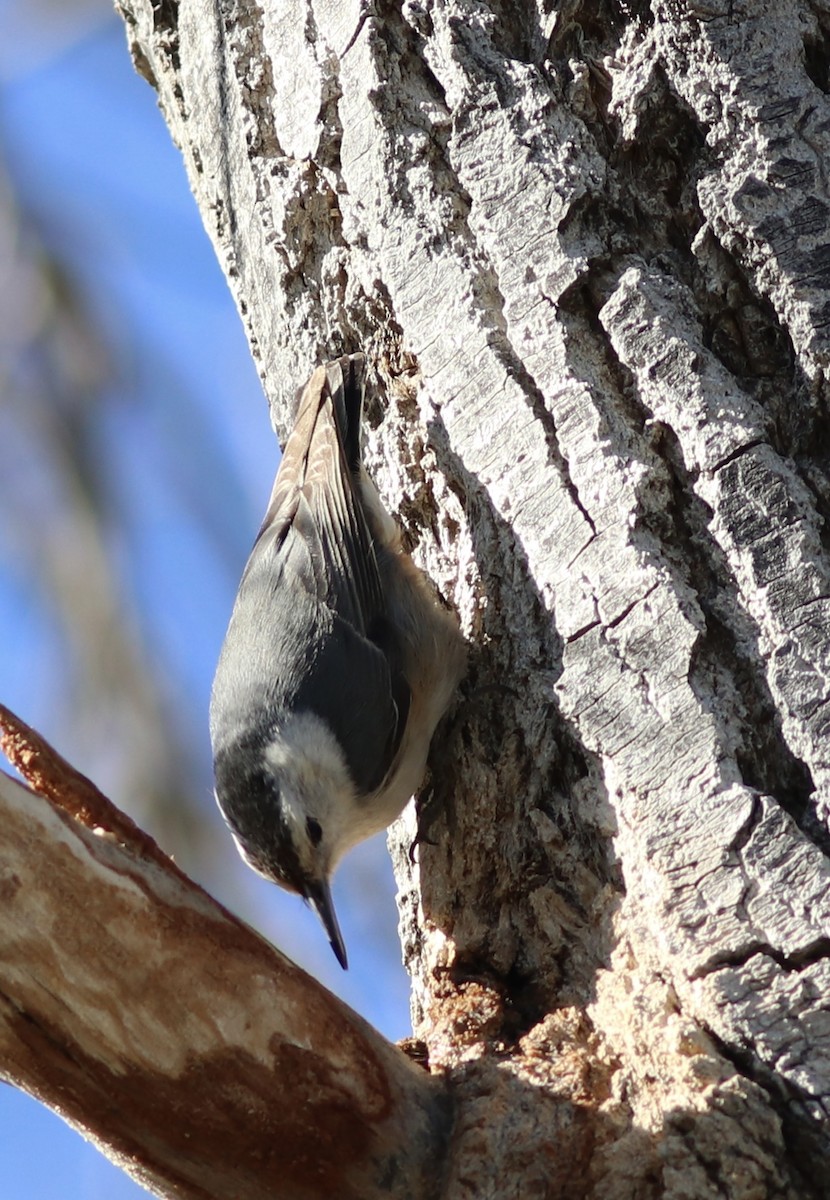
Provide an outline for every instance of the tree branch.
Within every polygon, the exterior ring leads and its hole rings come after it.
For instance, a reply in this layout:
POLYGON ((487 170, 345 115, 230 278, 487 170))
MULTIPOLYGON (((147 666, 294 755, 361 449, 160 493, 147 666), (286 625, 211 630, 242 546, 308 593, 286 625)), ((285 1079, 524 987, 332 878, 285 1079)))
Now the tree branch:
POLYGON ((89 783, 4 709, 0 719, 13 726, 11 754, 50 799, 0 773, 0 902, 0 1076, 46 1102, 146 1187, 170 1197, 310 1198, 315 1196, 430 1198, 438 1186, 449 1115, 445 1090, 329 993, 189 880, 89 783))

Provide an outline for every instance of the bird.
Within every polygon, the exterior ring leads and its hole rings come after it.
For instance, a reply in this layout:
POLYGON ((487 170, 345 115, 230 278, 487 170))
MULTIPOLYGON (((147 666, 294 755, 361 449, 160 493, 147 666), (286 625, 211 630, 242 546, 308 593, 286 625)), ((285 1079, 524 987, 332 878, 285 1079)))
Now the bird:
POLYGON ((440 602, 432 584, 402 547, 400 527, 384 506, 361 458, 361 427, 367 368, 364 354, 354 352, 317 367, 302 392, 262 525, 244 571, 217 665, 209 706, 216 799, 244 860, 258 873, 304 898, 319 917, 338 962, 346 970, 349 960, 330 891, 333 872, 348 849, 391 824, 423 781, 431 739, 465 672, 466 646, 457 617, 440 602))

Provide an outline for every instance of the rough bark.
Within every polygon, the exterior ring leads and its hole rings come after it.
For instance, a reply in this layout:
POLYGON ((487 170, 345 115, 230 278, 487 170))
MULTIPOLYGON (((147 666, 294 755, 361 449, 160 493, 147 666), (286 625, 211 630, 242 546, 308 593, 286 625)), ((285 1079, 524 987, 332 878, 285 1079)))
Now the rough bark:
POLYGON ((0 1078, 21 1087, 53 1107, 141 1183, 160 1195, 188 1200, 273 1200, 274 1196, 303 1200, 318 1196, 428 1200, 437 1196, 449 1113, 446 1089, 195 885, 89 783, 2 708, 0 721, 15 732, 5 745, 39 791, 30 790, 0 772, 0 902, 0 1078))
POLYGON ((433 788, 441 812, 414 868, 403 851, 412 829, 395 835, 416 1032, 450 1080, 456 1104, 449 1197, 790 1197, 826 1194, 830 1076, 830 894, 827 887, 830 628, 828 437, 828 7, 781 0, 628 3, 455 0, 393 3, 338 0, 120 0, 136 66, 155 87, 241 311, 279 429, 284 431, 291 393, 319 360, 364 347, 381 382, 369 454, 386 500, 400 512, 417 555, 459 611, 474 652, 465 698, 434 755, 433 788))

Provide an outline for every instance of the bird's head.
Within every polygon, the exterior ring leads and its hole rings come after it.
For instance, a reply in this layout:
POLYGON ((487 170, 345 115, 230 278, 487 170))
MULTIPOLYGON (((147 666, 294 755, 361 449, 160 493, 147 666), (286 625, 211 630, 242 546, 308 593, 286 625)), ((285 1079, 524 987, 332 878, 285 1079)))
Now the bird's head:
POLYGON ((346 970, 347 954, 331 896, 331 876, 341 856, 361 837, 355 793, 340 747, 323 722, 312 714, 293 714, 264 740, 241 740, 217 752, 214 760, 217 801, 244 859, 257 873, 304 898, 319 916, 338 961, 346 970))

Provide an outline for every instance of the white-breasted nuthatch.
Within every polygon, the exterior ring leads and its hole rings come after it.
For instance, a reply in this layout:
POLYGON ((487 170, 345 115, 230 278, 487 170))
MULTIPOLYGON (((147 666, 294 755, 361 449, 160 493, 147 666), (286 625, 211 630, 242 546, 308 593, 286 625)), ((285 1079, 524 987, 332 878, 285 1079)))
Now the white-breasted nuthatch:
POLYGON ((397 817, 423 778, 431 738, 465 669, 465 647, 454 617, 439 606, 429 583, 402 548, 398 526, 384 508, 361 460, 360 433, 365 371, 365 356, 356 353, 317 368, 303 391, 263 523, 243 575, 214 679, 210 716, 217 800, 244 859, 259 873, 304 897, 318 913, 339 963, 346 969, 348 959, 331 897, 330 878, 338 862, 351 846, 386 827, 397 817))

